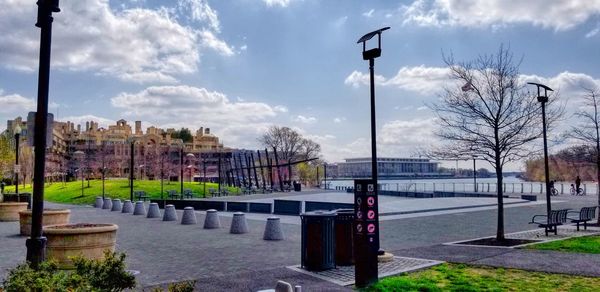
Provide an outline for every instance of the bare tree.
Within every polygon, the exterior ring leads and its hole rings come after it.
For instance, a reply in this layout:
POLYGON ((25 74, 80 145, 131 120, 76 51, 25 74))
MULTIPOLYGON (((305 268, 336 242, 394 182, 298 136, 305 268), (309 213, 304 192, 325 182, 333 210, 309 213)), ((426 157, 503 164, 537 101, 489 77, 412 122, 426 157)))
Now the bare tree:
MULTIPOLYGON (((599 106, 600 90, 597 88, 584 88, 586 93, 583 97, 586 110, 576 111, 575 116, 581 120, 580 124, 572 128, 568 135, 589 145, 593 145, 595 148, 595 155, 596 169, 598 188, 597 186, 598 203, 600 206, 600 131, 599 106)), ((597 222, 600 226, 600 215, 597 222)))
POLYGON ((292 129, 288 127, 271 126, 266 133, 261 136, 258 140, 263 146, 277 149, 279 158, 285 160, 289 161, 297 156, 301 152, 303 139, 299 133, 292 129))
MULTIPOLYGON (((437 157, 456 158, 470 157, 474 155, 490 163, 496 172, 497 184, 497 200, 498 204, 496 241, 504 241, 503 183, 503 168, 507 163, 517 161, 532 153, 532 148, 527 146, 530 142, 542 136, 541 107, 536 98, 523 89, 524 85, 518 82, 520 61, 515 61, 512 54, 508 48, 501 46, 496 54, 482 55, 472 61, 456 62, 452 56, 443 58, 450 70, 450 78, 456 82, 454 86, 449 86, 445 89, 440 102, 429 106, 437 113, 439 127, 436 134, 450 143, 439 150, 433 151, 437 157)), ((548 114, 550 124, 558 115, 558 111, 549 109, 548 114)))
POLYGON ((302 159, 306 159, 306 160, 319 157, 321 150, 321 146, 317 143, 309 139, 303 139, 301 142, 301 151, 300 155, 302 159))

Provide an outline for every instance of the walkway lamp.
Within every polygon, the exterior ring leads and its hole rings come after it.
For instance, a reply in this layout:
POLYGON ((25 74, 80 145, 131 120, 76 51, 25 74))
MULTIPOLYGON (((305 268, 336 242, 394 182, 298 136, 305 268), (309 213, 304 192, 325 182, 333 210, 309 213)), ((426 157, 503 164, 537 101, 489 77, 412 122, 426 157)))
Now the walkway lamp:
POLYGON ((533 85, 537 87, 537 100, 541 103, 542 115, 543 139, 544 161, 545 179, 546 191, 547 213, 547 218, 550 222, 551 204, 551 192, 550 188, 549 167, 548 162, 547 139, 547 132, 545 110, 545 106, 549 99, 548 98, 547 91, 554 91, 547 86, 539 83, 529 82, 527 84, 533 85), (540 89, 544 89, 544 94, 542 97, 540 89))
POLYGON ((83 158, 85 155, 84 151, 78 150, 73 153, 73 155, 79 160, 79 164, 80 166, 78 170, 80 172, 81 176, 81 197, 84 197, 84 177, 83 162, 83 158))
POLYGON ((15 139, 15 164, 14 168, 15 180, 15 192, 17 196, 17 202, 20 202, 19 187, 19 175, 20 171, 19 158, 19 150, 20 136, 22 131, 21 127, 17 124, 13 130, 15 139))
MULTIPOLYGON (((381 56, 381 33, 391 27, 385 27, 366 34, 359 39, 357 43, 362 43, 363 49, 362 56, 364 60, 369 60, 370 82, 370 107, 371 129, 372 173, 372 182, 373 186, 372 195, 368 200, 373 200, 370 212, 374 212, 372 224, 369 224, 369 229, 373 226, 372 230, 369 231, 368 242, 365 251, 360 251, 365 253, 365 263, 360 263, 355 266, 356 271, 355 278, 357 286, 362 287, 366 286, 371 282, 377 281, 378 277, 377 264, 377 254, 384 254, 380 248, 380 244, 378 226, 379 225, 377 200, 379 187, 378 184, 377 158, 376 139, 375 85, 374 74, 374 60, 381 56), (366 42, 375 36, 377 35, 378 47, 366 50, 366 42), (376 269, 367 268, 374 265, 376 269), (377 251, 374 256, 372 250, 377 251), (368 270, 364 270, 366 267, 368 270)), ((355 209, 360 208, 360 203, 355 202, 355 209)), ((357 211, 362 214, 362 211, 357 211)))
POLYGON ((136 141, 135 137, 131 137, 127 140, 130 145, 130 155, 129 176, 130 197, 131 202, 134 202, 134 196, 133 192, 134 184, 134 157, 135 145, 136 141))

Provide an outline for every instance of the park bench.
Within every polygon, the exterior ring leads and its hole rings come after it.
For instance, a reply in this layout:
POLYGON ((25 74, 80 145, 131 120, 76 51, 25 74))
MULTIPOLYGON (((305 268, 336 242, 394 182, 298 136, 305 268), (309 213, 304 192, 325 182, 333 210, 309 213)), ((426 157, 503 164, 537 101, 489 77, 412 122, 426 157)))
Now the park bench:
POLYGON ((584 207, 579 211, 569 211, 568 214, 576 214, 575 217, 572 216, 568 218, 572 223, 576 223, 577 225, 577 231, 579 231, 580 223, 583 223, 584 227, 584 230, 587 230, 587 222, 593 220, 595 217, 596 210, 597 206, 592 206, 594 207, 584 207))
POLYGON ((141 200, 145 201, 150 198, 149 197, 146 193, 145 191, 141 190, 139 191, 135 191, 134 194, 138 201, 141 200))
POLYGON ((225 196, 229 196, 230 194, 228 190, 227 189, 223 189, 221 192, 222 195, 225 196))
POLYGON ((539 227, 543 227, 545 230, 545 235, 548 236, 548 232, 554 232, 555 235, 557 235, 557 226, 564 224, 567 220, 567 214, 570 209, 562 209, 558 210, 550 210, 550 216, 544 215, 534 215, 530 223, 528 224, 538 224, 539 227))
POLYGON ((213 197, 217 196, 218 192, 213 188, 209 188, 209 193, 211 197, 213 197))
POLYGON ((167 197, 170 199, 176 199, 180 197, 175 190, 168 190, 167 193, 167 197))
POLYGON ((188 189, 184 189, 183 193, 183 197, 188 198, 192 198, 194 197, 193 194, 192 190, 188 189))

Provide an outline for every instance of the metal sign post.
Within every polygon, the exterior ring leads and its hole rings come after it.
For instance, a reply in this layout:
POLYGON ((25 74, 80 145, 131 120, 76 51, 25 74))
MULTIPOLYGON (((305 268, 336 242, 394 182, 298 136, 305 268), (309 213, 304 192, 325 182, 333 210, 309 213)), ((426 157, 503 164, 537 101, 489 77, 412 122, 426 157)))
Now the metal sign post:
POLYGON ((378 202, 375 184, 375 180, 371 179, 354 180, 354 209, 355 213, 354 232, 354 247, 355 269, 355 283, 357 287, 364 287, 378 280, 378 253, 379 245, 378 202))

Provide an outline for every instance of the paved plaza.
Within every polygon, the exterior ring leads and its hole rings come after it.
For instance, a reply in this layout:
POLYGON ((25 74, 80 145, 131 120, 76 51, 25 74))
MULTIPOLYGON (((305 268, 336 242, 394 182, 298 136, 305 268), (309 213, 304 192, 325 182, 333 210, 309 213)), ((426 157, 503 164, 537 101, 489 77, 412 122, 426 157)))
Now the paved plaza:
MULTIPOLYGON (((220 218, 223 228, 215 230, 206 230, 202 228, 205 212, 197 211, 198 225, 182 225, 177 222, 169 222, 84 206, 62 205, 47 203, 45 207, 69 207, 72 211, 71 222, 114 223, 119 226, 117 249, 127 253, 128 268, 140 272, 137 276, 139 287, 147 287, 180 280, 195 279, 199 291, 255 291, 272 287, 279 278, 294 285, 302 285, 305 291, 345 291, 351 288, 287 268, 300 265, 300 218, 296 216, 280 216, 285 237, 284 241, 263 241, 262 236, 268 214, 247 214, 250 233, 239 235, 228 234, 232 213, 220 212, 220 218)), ((457 209, 384 216, 381 225, 381 247, 399 257, 481 264, 522 268, 546 271, 600 276, 600 255, 585 255, 498 248, 443 245, 446 243, 494 235, 496 226, 496 211, 494 206, 468 208, 474 205, 482 205, 481 198, 460 198, 461 205, 453 205, 457 209)), ((0 226, 0 278, 4 278, 8 269, 23 261, 25 257, 25 237, 18 236, 19 226, 16 222, 2 222, 0 226)), ((533 214, 545 214, 545 202, 518 202, 507 206, 505 213, 507 233, 535 230, 537 226, 528 223, 533 214)), ((456 200, 434 199, 400 199, 381 196, 381 208, 410 208, 417 211, 431 209, 432 205, 458 204, 456 200)), ((597 198, 593 196, 580 197, 560 196, 553 198, 554 208, 578 208, 595 204, 597 198)), ((305 199, 324 195, 320 191, 301 193, 255 195, 235 198, 239 200, 260 200, 277 197, 287 198, 296 197, 305 199)), ((326 196, 339 197, 339 194, 331 193, 326 196)), ((220 198, 227 201, 233 198, 220 198)))

